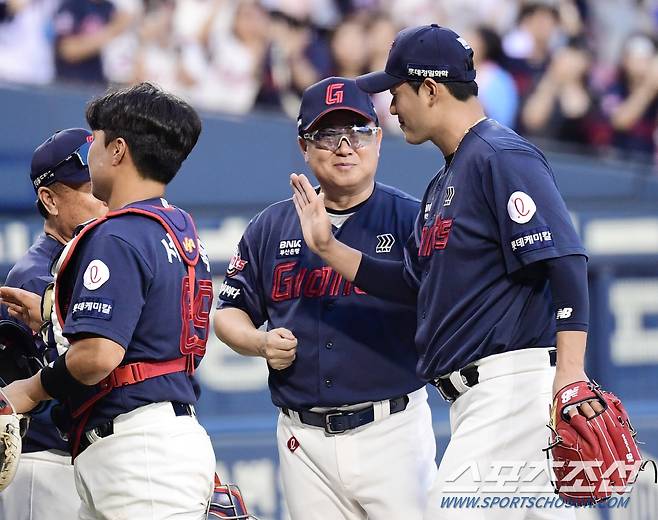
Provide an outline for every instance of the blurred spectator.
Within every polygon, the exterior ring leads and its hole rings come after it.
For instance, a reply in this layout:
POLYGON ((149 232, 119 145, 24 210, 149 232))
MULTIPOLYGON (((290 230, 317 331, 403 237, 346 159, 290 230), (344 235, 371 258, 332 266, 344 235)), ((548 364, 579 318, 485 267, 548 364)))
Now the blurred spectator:
POLYGON ((602 106, 604 113, 609 117, 614 131, 611 143, 617 148, 624 149, 627 158, 629 152, 644 156, 656 153, 656 129, 658 114, 658 56, 656 50, 656 42, 649 36, 642 34, 635 34, 629 38, 624 46, 617 79, 603 97, 602 106))
POLYGON ((169 0, 157 0, 150 2, 143 0, 110 0, 115 4, 115 8, 126 15, 130 15, 132 22, 124 31, 106 44, 101 51, 101 57, 104 75, 107 81, 114 84, 126 84, 130 82, 135 68, 135 59, 139 51, 140 42, 139 35, 139 30, 144 14, 145 4, 157 6, 161 3, 167 3, 169 0))
POLYGON ((588 77, 592 62, 592 55, 581 40, 574 40, 555 53, 546 73, 527 99, 521 115, 522 125, 531 135, 585 145, 604 145, 606 140, 606 130, 598 113, 598 102, 588 84, 588 77))
MULTIPOLYGON (((373 71, 384 70, 391 44, 400 28, 386 12, 375 12, 369 18, 367 29, 366 41, 369 57, 367 67, 368 72, 373 71)), ((372 95, 374 105, 379 118, 380 126, 396 133, 401 133, 397 117, 390 114, 390 107, 392 96, 388 90, 383 92, 372 95)))
POLYGON ((101 57, 101 51, 110 41, 130 26, 133 18, 131 14, 121 10, 117 10, 114 3, 108 0, 64 0, 54 18, 56 57, 55 61, 57 78, 61 81, 83 83, 105 83, 103 71, 101 57))
POLYGON ((245 113, 252 109, 261 84, 265 57, 269 43, 269 15, 256 0, 240 0, 227 7, 224 2, 217 2, 214 9, 201 34, 201 40, 208 51, 210 57, 206 69, 196 85, 190 89, 190 100, 201 108, 237 113, 245 113), (229 21, 228 26, 221 17, 229 12, 229 21))
POLYGON ((294 17, 295 12, 274 11, 270 13, 271 19, 270 27, 271 45, 266 58, 266 67, 264 79, 257 101, 260 106, 279 107, 290 117, 296 117, 303 89, 331 74, 331 55, 328 43, 325 35, 306 20, 294 17))
POLYGON ((356 16, 352 16, 343 20, 335 29, 331 37, 330 44, 333 63, 333 75, 352 78, 367 72, 368 56, 368 43, 366 37, 366 30, 360 18, 356 16))
POLYGON ((0 81, 29 84, 42 84, 49 83, 54 78, 54 68, 52 43, 48 35, 48 28, 54 12, 57 8, 57 0, 6 0, 0 2, 0 81))
POLYGON ((503 44, 504 51, 510 58, 508 68, 514 79, 521 99, 525 98, 544 72, 549 62, 551 53, 559 39, 559 20, 558 11, 552 3, 532 1, 524 4, 520 11, 517 27, 503 38, 503 44))
POLYGON ((175 4, 174 0, 163 0, 145 13, 139 32, 139 45, 134 64, 132 82, 152 81, 164 89, 175 92, 179 92, 179 45, 174 36, 174 20, 175 4))
POLYGON ((515 83, 511 75, 501 67, 506 58, 503 53, 501 40, 496 32, 486 26, 479 26, 473 31, 466 34, 466 39, 474 51, 474 63, 477 75, 476 79, 479 89, 478 96, 484 107, 486 115, 505 125, 511 127, 515 125, 518 105, 518 96, 515 83))

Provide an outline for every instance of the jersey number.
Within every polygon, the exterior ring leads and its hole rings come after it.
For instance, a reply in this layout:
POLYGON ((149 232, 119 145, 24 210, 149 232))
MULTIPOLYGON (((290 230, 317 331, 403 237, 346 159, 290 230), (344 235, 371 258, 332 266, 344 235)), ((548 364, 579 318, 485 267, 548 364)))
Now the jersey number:
POLYGON ((187 276, 183 278, 181 307, 183 311, 180 350, 183 355, 193 354, 197 356, 204 356, 208 338, 209 324, 209 318, 213 297, 212 281, 208 280, 198 280, 198 289, 192 298, 190 287, 190 280, 187 276))

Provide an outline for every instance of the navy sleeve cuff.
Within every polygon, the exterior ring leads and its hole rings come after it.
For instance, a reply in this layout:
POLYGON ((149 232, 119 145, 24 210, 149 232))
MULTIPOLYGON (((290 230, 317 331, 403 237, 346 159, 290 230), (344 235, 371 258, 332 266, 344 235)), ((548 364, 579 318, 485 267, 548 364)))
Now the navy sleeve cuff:
POLYGON ((363 254, 354 282, 359 288, 372 295, 384 299, 398 303, 412 305, 416 305, 417 294, 415 290, 408 284, 404 275, 404 264, 400 261, 383 260, 374 258, 367 255, 363 254))

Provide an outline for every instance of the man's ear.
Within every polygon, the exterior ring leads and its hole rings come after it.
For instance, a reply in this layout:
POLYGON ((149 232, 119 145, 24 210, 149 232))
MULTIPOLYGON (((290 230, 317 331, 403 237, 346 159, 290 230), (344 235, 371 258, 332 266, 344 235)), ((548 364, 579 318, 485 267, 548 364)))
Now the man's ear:
POLYGON ((441 89, 445 89, 445 86, 438 83, 434 80, 430 78, 426 78, 421 86, 421 88, 425 93, 429 100, 430 105, 435 104, 438 99, 442 94, 441 89))
POLYGON ((112 154, 112 166, 118 166, 122 162, 128 153, 128 145, 124 138, 118 137, 109 144, 110 150, 112 154))
POLYGON ((56 193, 48 187, 40 187, 37 192, 38 199, 41 203, 49 215, 57 216, 59 212, 58 210, 56 193))
POLYGON ((305 162, 308 162, 308 145, 307 141, 300 137, 298 137, 298 144, 301 150, 305 160, 305 162))

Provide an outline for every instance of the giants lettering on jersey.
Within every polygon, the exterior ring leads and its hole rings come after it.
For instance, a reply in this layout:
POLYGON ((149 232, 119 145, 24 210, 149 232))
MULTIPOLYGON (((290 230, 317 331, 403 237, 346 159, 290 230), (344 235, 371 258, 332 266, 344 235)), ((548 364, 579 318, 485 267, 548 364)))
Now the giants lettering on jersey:
POLYGON ((348 296, 353 292, 360 295, 367 294, 349 281, 345 281, 341 275, 328 266, 309 270, 305 268, 297 269, 298 261, 279 263, 274 270, 273 283, 271 293, 272 300, 278 302, 298 298, 302 296, 309 298, 318 298, 326 296, 348 296))
POLYGON ((438 216, 436 216, 434 223, 428 226, 424 226, 422 230, 421 241, 418 253, 419 257, 430 257, 434 250, 441 250, 446 248, 453 222, 453 219, 442 219, 438 216))

